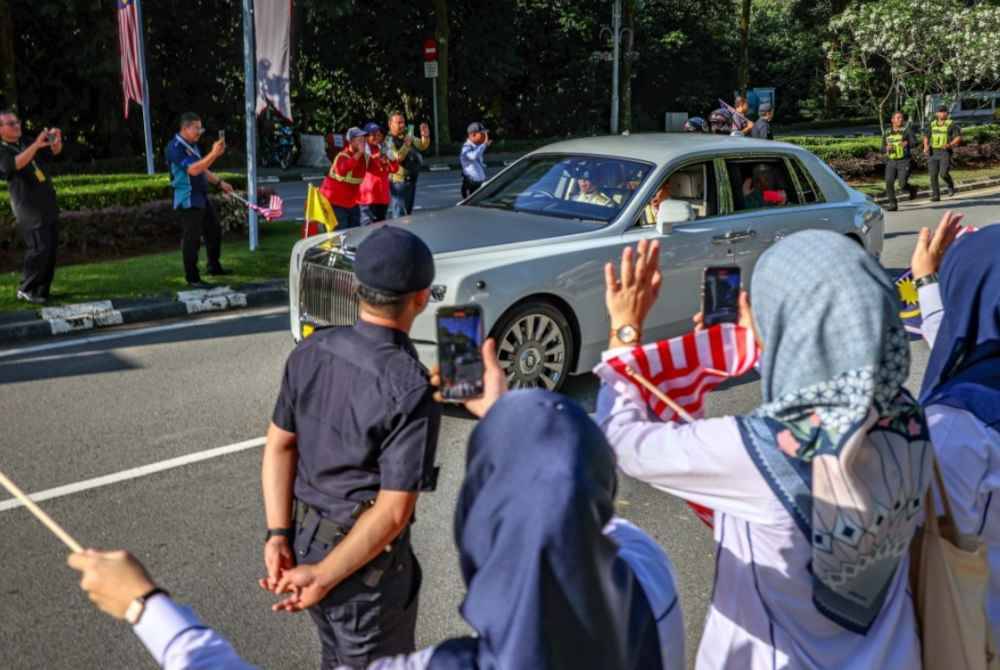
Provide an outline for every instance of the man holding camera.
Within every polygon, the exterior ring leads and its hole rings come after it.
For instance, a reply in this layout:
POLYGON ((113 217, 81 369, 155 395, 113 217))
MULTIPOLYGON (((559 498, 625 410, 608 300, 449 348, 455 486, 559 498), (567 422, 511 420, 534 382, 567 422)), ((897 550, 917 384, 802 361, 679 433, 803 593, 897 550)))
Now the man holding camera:
POLYGON ((17 292, 17 298, 33 304, 44 304, 48 298, 54 275, 58 242, 58 208, 55 191, 50 178, 40 167, 38 154, 47 148, 51 155, 58 155, 63 149, 61 131, 57 128, 46 128, 29 144, 23 141, 21 123, 14 111, 4 110, 0 112, 0 177, 8 183, 11 205, 26 248, 24 258, 22 279, 17 292))
POLYGON ((224 154, 226 144, 221 132, 209 153, 203 157, 197 145, 204 131, 199 115, 189 112, 181 115, 179 131, 167 145, 166 158, 171 176, 171 184, 174 191, 173 206, 182 223, 182 252, 186 281, 191 288, 205 289, 211 286, 202 282, 197 265, 201 238, 205 238, 208 274, 217 276, 229 274, 220 264, 222 230, 217 215, 207 195, 207 184, 217 185, 224 193, 232 193, 233 187, 210 171, 210 167, 224 154))

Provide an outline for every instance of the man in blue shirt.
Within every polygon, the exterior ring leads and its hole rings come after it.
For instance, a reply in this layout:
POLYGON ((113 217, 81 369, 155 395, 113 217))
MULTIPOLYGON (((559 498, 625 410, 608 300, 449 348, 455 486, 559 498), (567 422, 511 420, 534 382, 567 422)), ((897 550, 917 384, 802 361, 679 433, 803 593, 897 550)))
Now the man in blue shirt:
POLYGON ((218 186, 225 193, 233 192, 232 186, 211 172, 210 168, 225 152, 225 140, 221 137, 214 143, 210 152, 203 157, 197 145, 204 131, 201 119, 198 115, 189 112, 181 115, 179 131, 167 145, 166 156, 174 192, 173 205, 182 224, 182 252, 186 282, 193 288, 209 288, 208 284, 202 282, 197 266, 201 237, 204 236, 207 256, 207 270, 210 275, 222 275, 229 274, 221 265, 220 261, 222 233, 218 218, 207 194, 207 183, 218 186))
POLYGON ((479 121, 469 125, 467 131, 467 140, 461 149, 460 158, 463 179, 461 193, 463 200, 475 192, 486 180, 486 167, 484 155, 486 150, 492 142, 489 137, 488 130, 479 121))

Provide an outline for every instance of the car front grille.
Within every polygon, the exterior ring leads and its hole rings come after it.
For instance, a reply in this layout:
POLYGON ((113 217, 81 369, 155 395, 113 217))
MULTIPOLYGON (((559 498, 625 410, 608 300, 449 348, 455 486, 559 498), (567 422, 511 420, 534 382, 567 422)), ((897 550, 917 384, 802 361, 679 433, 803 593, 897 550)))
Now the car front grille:
POLYGON ((307 261, 303 263, 300 279, 299 297, 300 319, 322 326, 335 326, 352 325, 357 321, 359 314, 359 304, 355 293, 356 281, 353 271, 332 267, 326 264, 307 261))

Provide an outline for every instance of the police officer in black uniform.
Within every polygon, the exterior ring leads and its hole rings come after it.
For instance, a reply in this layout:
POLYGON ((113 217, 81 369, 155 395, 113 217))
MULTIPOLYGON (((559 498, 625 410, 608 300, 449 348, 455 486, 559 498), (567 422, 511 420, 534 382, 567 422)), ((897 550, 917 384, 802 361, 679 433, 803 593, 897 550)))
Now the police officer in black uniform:
POLYGON ((895 187, 895 183, 898 177, 900 189, 908 191, 911 200, 916 198, 917 188, 909 183, 911 163, 911 153, 916 144, 916 138, 910 126, 906 124, 906 118, 903 112, 898 111, 893 114, 891 121, 891 126, 886 132, 883 139, 883 149, 886 156, 885 180, 888 202, 887 210, 895 212, 898 208, 895 187))
POLYGON ((322 668, 362 668, 381 656, 414 652, 417 599, 422 573, 410 545, 410 527, 418 493, 435 489, 437 473, 434 463, 441 411, 408 333, 416 316, 427 307, 434 273, 433 257, 427 246, 412 233, 390 225, 373 232, 358 247, 355 265, 361 316, 355 326, 320 330, 299 344, 288 359, 265 448, 262 475, 268 529, 264 555, 268 576, 260 585, 273 593, 292 593, 275 608, 290 611, 308 609, 318 629, 322 647, 322 668))
POLYGON ((954 182, 950 174, 950 164, 953 148, 961 143, 961 131, 959 125, 949 118, 949 109, 947 105, 940 105, 937 110, 936 119, 932 121, 924 138, 924 151, 928 158, 928 168, 932 194, 931 201, 936 202, 940 201, 940 190, 939 177, 944 180, 949 189, 949 195, 954 196, 956 192, 954 182))
POLYGON ((0 178, 8 182, 11 204, 25 247, 22 278, 17 293, 17 298, 33 304, 43 304, 47 301, 54 276, 58 243, 58 208, 55 191, 50 178, 42 168, 42 153, 58 155, 63 147, 61 130, 54 128, 45 128, 31 144, 23 141, 20 120, 12 110, 2 110, 0 114, 0 178))

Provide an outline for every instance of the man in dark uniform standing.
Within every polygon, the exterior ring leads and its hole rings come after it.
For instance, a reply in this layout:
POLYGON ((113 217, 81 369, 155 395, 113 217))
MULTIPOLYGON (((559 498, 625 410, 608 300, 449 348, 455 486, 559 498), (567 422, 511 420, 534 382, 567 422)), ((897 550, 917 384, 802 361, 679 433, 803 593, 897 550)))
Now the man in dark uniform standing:
POLYGON ((408 335, 415 317, 427 307, 434 273, 433 257, 427 246, 412 233, 390 225, 373 232, 358 247, 355 263, 361 317, 355 326, 320 330, 305 340, 290 354, 264 449, 262 480, 268 528, 264 557, 268 575, 260 585, 273 593, 292 593, 274 609, 285 611, 308 610, 318 629, 322 647, 322 668, 363 668, 379 657, 413 652, 421 570, 411 548, 409 530, 418 493, 435 489, 437 473, 434 463, 441 413, 425 370, 408 335))
POLYGON ((773 140, 773 136, 770 125, 773 118, 773 111, 770 103, 760 103, 758 110, 759 118, 755 123, 751 131, 751 137, 758 139, 762 139, 773 140))
POLYGON ((947 105, 942 105, 938 107, 935 121, 931 122, 923 143, 925 153, 928 157, 928 166, 932 195, 931 201, 936 202, 940 201, 940 190, 939 177, 944 180, 949 189, 949 195, 954 196, 956 192, 954 182, 950 174, 950 161, 953 149, 961 143, 961 128, 949 118, 949 109, 947 105))
POLYGON ((11 204, 25 247, 22 279, 17 292, 17 298, 33 304, 43 304, 47 301, 54 276, 58 241, 58 208, 55 191, 50 178, 40 167, 39 153, 46 149, 57 156, 63 148, 61 132, 58 128, 43 129, 34 142, 28 144, 23 141, 20 121, 14 111, 4 110, 0 112, 0 178, 8 182, 11 204))
POLYGON ((894 211, 898 209, 895 187, 895 183, 898 177, 900 189, 908 191, 911 200, 916 198, 918 188, 909 184, 911 153, 916 144, 916 139, 912 130, 906 123, 906 116, 898 111, 893 114, 891 121, 891 126, 886 132, 883 139, 883 147, 886 157, 885 180, 888 202, 887 211, 894 211))

